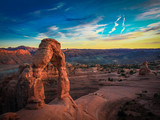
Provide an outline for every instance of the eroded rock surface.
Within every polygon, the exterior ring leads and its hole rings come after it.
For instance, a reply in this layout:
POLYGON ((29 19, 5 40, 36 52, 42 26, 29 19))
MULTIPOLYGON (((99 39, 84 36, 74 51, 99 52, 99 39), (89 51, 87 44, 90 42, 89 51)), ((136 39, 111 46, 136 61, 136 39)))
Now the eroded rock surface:
POLYGON ((31 62, 32 58, 32 56, 29 51, 21 49, 16 50, 14 51, 10 51, 2 49, 0 49, 0 65, 6 65, 17 64, 21 64, 27 62, 31 62))
POLYGON ((151 73, 151 71, 148 66, 148 62, 146 61, 145 61, 140 68, 139 73, 139 75, 145 75, 151 73))
POLYGON ((9 112, 11 113, 6 113, 2 115, 0 115, 0 120, 19 120, 21 118, 15 113, 13 113, 9 112))
MULTIPOLYGON (((13 104, 13 106, 16 108, 12 111, 15 111, 26 106, 26 108, 31 109, 38 109, 44 107, 45 103, 44 101, 45 97, 44 92, 44 87, 42 82, 42 78, 45 78, 42 73, 48 64, 53 64, 55 68, 54 72, 58 73, 58 84, 57 88, 58 94, 57 98, 58 102, 59 100, 63 101, 63 99, 68 98, 76 109, 77 106, 69 94, 70 88, 70 83, 68 79, 66 67, 65 62, 65 57, 61 49, 60 43, 53 39, 44 39, 39 46, 39 48, 33 57, 32 64, 24 64, 19 66, 19 70, 16 76, 16 77, 11 78, 11 80, 6 81, 2 84, 6 87, 2 87, 1 91, 0 92, 2 93, 6 90, 5 95, 8 95, 8 93, 13 94, 8 96, 14 98, 12 102, 8 102, 6 103, 5 99, 9 100, 7 96, 1 96, 3 102, 0 103, 4 103, 3 109, 4 107, 5 109, 5 105, 9 103, 13 104)), ((10 108, 11 104, 10 106, 9 104, 9 109, 13 110, 10 108)), ((3 113, 4 109, 0 112, 3 113)), ((7 111, 7 107, 5 111, 6 111, 7 111)))
POLYGON ((28 80, 29 86, 27 86, 29 91, 28 92, 28 100, 27 105, 26 107, 30 109, 38 109, 44 106, 44 98, 45 100, 44 89, 43 84, 41 78, 42 80, 42 76, 41 74, 44 69, 50 62, 57 68, 59 73, 58 86, 58 99, 63 99, 66 97, 70 98, 74 105, 75 104, 69 94, 70 89, 70 85, 67 74, 65 62, 65 57, 61 49, 60 43, 53 39, 44 39, 39 46, 39 48, 33 57, 33 59, 32 66, 28 65, 30 66, 25 67, 24 71, 24 75, 22 71, 22 75, 21 73, 23 79, 26 79, 27 82, 28 80))

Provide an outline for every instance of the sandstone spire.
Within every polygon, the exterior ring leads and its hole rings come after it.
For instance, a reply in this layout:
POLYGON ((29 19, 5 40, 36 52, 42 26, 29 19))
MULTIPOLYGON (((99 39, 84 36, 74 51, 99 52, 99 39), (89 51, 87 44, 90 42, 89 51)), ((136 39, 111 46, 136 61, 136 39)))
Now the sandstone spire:
POLYGON ((146 60, 141 66, 139 71, 139 75, 145 75, 151 73, 151 71, 148 66, 148 62, 146 60))

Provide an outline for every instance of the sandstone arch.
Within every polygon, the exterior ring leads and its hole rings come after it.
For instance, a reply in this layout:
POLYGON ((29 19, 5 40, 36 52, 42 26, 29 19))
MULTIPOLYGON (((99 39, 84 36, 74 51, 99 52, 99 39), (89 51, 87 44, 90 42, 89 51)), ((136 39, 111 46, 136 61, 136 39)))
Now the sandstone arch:
POLYGON ((26 79, 24 80, 28 81, 28 91, 26 94, 28 95, 28 99, 26 108, 32 109, 36 109, 40 108, 44 106, 44 98, 45 100, 44 89, 43 84, 41 80, 41 73, 43 70, 47 65, 47 64, 51 62, 58 70, 59 74, 57 90, 58 92, 58 100, 63 100, 67 97, 73 103, 74 107, 77 107, 75 103, 71 97, 69 93, 70 89, 70 83, 68 79, 65 62, 65 56, 63 52, 61 50, 61 46, 59 42, 53 39, 47 38, 49 39, 44 39, 42 40, 40 46, 39 44, 39 48, 33 57, 33 59, 32 64, 27 67, 26 66, 22 67, 23 69, 22 71, 21 69, 20 81, 26 79))

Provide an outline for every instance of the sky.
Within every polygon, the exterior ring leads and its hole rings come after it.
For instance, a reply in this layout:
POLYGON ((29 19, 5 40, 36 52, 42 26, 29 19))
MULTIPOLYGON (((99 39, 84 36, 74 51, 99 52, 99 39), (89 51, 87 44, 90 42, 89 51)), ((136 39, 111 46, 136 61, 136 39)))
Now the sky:
POLYGON ((14 47, 22 45, 34 47, 38 47, 42 39, 47 38, 51 38, 55 39, 61 43, 62 49, 70 48, 83 49, 107 49, 128 48, 132 49, 137 48, 160 48, 160 0, 0 0, 0 47, 14 47))

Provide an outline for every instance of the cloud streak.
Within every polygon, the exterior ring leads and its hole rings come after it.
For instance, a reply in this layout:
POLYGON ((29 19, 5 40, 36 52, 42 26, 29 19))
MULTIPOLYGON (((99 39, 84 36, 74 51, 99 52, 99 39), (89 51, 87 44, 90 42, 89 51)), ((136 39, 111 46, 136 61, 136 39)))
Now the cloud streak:
POLYGON ((110 34, 116 30, 116 27, 120 24, 116 23, 121 19, 121 16, 119 17, 118 18, 114 23, 115 24, 111 31, 109 31, 110 34))
POLYGON ((125 29, 125 16, 123 19, 122 27, 123 27, 121 31, 121 35, 122 33, 125 29))
POLYGON ((72 9, 71 7, 67 8, 66 7, 65 12, 66 12, 72 9))
POLYGON ((48 9, 46 10, 48 11, 53 11, 61 8, 66 4, 62 2, 61 2, 56 5, 58 6, 48 9))
POLYGON ((149 24, 147 27, 143 28, 142 27, 139 31, 131 32, 125 34, 113 36, 109 36, 102 39, 104 41, 117 41, 121 40, 126 41, 124 40, 131 41, 143 40, 151 38, 155 38, 159 36, 159 34, 158 34, 160 30, 160 22, 156 22, 156 23, 149 24))
POLYGON ((108 25, 106 24, 98 24, 100 20, 101 21, 103 18, 103 16, 101 16, 88 23, 86 23, 75 26, 63 29, 64 30, 65 30, 68 32, 64 34, 69 37, 74 37, 76 39, 90 39, 88 40, 95 38, 99 39, 98 38, 100 37, 100 33, 103 33, 105 25, 106 26, 108 25))
POLYGON ((138 15, 137 15, 136 19, 139 20, 149 19, 153 19, 160 18, 160 7, 155 7, 157 8, 153 8, 146 11, 145 12, 138 15))
POLYGON ((52 26, 48 27, 48 31, 44 33, 40 33, 35 37, 33 38, 38 40, 43 39, 48 37, 52 37, 60 39, 58 40, 70 39, 75 38, 73 39, 80 40, 86 40, 99 39, 101 34, 102 34, 105 28, 106 25, 107 27, 107 24, 99 24, 100 21, 103 20, 103 16, 99 16, 101 17, 98 17, 90 22, 86 23, 80 24, 76 26, 60 29, 60 28, 54 25, 55 26, 52 26))
POLYGON ((41 40, 45 38, 49 38, 48 37, 45 33, 39 33, 36 37, 32 37, 37 40, 41 40))
POLYGON ((52 26, 48 28, 49 30, 54 31, 58 30, 58 27, 56 26, 52 26))
POLYGON ((66 3, 61 2, 59 3, 57 3, 57 5, 55 7, 47 9, 37 10, 29 14, 38 15, 39 15, 43 13, 54 11, 62 8, 65 4, 66 3))

